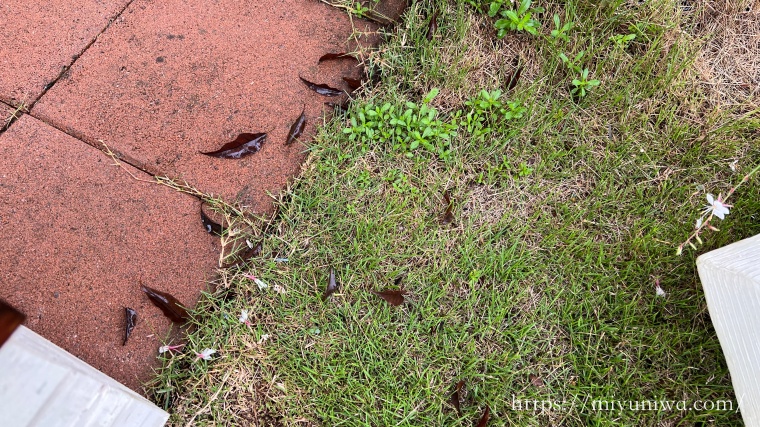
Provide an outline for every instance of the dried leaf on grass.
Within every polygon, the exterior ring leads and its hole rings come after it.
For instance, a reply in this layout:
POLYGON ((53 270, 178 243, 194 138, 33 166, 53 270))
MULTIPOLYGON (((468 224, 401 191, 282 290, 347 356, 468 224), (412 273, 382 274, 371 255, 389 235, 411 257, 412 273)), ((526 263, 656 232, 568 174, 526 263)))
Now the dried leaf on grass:
POLYGON ((402 305, 405 301, 404 295, 408 293, 403 290, 385 290, 381 291, 370 291, 390 304, 394 306, 398 306, 402 305))
POLYGON ((432 40, 433 37, 437 31, 438 26, 437 24, 437 20, 439 13, 437 10, 432 16, 432 17, 429 23, 426 37, 428 41, 432 40))
POLYGON ((510 78, 508 83, 507 86, 507 90, 511 90, 512 89, 516 86, 519 81, 522 72, 524 68, 523 66, 519 66, 514 73, 510 78))
POLYGON ((441 223, 445 225, 451 224, 454 220, 453 209, 453 204, 450 195, 450 190, 447 189, 444 193, 443 198, 444 203, 446 207, 441 223))
POLYGON ((225 268, 247 264, 250 259, 260 256, 262 252, 263 248, 263 241, 259 241, 259 242, 255 244, 246 239, 244 248, 245 249, 236 254, 231 262, 227 262, 222 266, 225 268))
POLYGON ((338 286, 336 281, 334 269, 331 269, 329 275, 328 284, 322 296, 322 301, 324 301, 329 297, 337 290, 338 286))
POLYGON ((488 423, 490 416, 490 409, 487 405, 483 414, 476 425, 476 427, 486 427, 488 423))
POLYGON ((461 405, 460 407, 461 395, 461 390, 465 384, 464 380, 461 380, 455 385, 455 389, 451 397, 451 402, 460 417, 462 416, 461 405))

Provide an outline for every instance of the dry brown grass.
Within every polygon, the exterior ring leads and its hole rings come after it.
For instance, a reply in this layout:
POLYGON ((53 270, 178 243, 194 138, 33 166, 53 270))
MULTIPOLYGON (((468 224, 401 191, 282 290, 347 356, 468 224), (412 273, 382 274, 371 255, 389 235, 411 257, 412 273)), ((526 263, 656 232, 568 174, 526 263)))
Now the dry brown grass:
POLYGON ((527 221, 544 202, 548 196, 549 192, 537 192, 533 189, 524 188, 517 182, 511 180, 504 188, 495 188, 489 185, 482 185, 474 184, 469 187, 469 193, 462 209, 462 217, 468 219, 473 227, 492 226, 507 218, 514 221, 527 221))
MULTIPOLYGON (((496 39, 492 19, 484 15, 472 15, 466 16, 467 28, 461 43, 452 43, 441 46, 439 50, 439 61, 445 68, 467 70, 466 78, 458 81, 457 87, 443 87, 439 96, 434 102, 442 107, 455 108, 461 107, 465 101, 484 88, 492 89, 505 88, 519 66, 523 66, 520 81, 522 85, 527 85, 540 75, 543 65, 543 60, 535 51, 529 35, 512 33, 500 40, 496 39)), ((455 13, 454 6, 450 5, 447 13, 455 13)))
POLYGON ((704 44, 698 53, 694 65, 696 71, 707 96, 707 100, 712 107, 721 109, 736 108, 744 112, 760 108, 760 1, 754 0, 695 1, 692 33, 696 38, 704 40, 704 44))

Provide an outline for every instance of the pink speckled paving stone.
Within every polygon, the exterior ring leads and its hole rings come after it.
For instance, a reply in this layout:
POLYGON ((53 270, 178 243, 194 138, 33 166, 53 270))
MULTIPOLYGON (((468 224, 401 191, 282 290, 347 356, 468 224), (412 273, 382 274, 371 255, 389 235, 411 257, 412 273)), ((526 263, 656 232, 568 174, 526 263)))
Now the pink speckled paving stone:
MULTIPOLYGON (((192 307, 213 274, 218 252, 218 239, 206 233, 199 220, 199 200, 163 186, 134 180, 123 170, 112 165, 112 160, 101 152, 25 114, 0 136, 3 154, 0 158, 0 262, 0 297, 27 315, 26 326, 110 376, 138 391, 141 381, 151 378, 151 368, 156 366, 157 351, 171 323, 140 291, 139 282, 172 294, 185 304, 192 307), (124 307, 134 308, 138 314, 138 323, 126 345, 122 345, 125 319, 124 307)), ((144 173, 131 169, 133 174, 148 179, 144 173)))
POLYGON ((0 102, 0 130, 4 128, 9 121, 14 112, 14 109, 7 105, 0 102))
POLYGON ((69 66, 73 61, 103 30, 108 24, 127 5, 128 0, 71 1, 51 0, 47 1, 25 0, 2 0, 0 4, 0 100, 15 105, 22 103, 28 105, 38 98, 47 84, 55 80, 65 67, 69 66))
MULTIPOLYGON (((204 192, 219 195, 231 202, 239 202, 255 212, 266 212, 272 209, 271 193, 278 193, 298 171, 304 157, 305 146, 299 143, 285 146, 287 132, 304 107, 309 121, 305 138, 313 133, 314 125, 323 120, 325 101, 341 102, 316 94, 299 81, 299 76, 346 90, 342 77, 360 75, 356 61, 346 60, 317 63, 323 53, 344 51, 352 45, 348 40, 354 30, 351 19, 342 11, 315 0, 220 0, 212 4, 204 0, 142 1, 133 2, 125 11, 33 109, 32 114, 98 147, 102 140, 131 163, 151 173, 184 180, 204 192), (268 132, 269 136, 260 152, 240 160, 218 159, 199 154, 217 149, 241 133, 268 132)), ((363 31, 375 27, 354 19, 355 24, 363 31)))

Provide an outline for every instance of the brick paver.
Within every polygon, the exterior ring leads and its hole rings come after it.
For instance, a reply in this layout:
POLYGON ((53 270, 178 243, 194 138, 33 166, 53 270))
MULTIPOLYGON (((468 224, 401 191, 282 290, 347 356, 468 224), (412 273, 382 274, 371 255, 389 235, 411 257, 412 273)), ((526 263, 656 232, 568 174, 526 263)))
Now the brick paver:
POLYGON ((14 109, 9 106, 5 104, 0 102, 0 129, 4 129, 3 128, 6 124, 10 118, 14 111, 14 109))
MULTIPOLYGON (((218 251, 216 239, 204 231, 199 218, 199 200, 159 185, 135 181, 101 152, 25 114, 0 136, 3 155, 0 159, 0 216, 0 296, 27 315, 27 326, 112 377, 135 389, 151 375, 150 367, 155 365, 157 351, 170 323, 139 290, 139 281, 172 294, 191 307, 213 273, 218 251), (139 320, 133 334, 126 346, 122 346, 125 305, 138 311, 139 320)), ((132 168, 134 174, 144 178, 148 176, 132 168)))
POLYGON ((15 0, 2 0, 0 4, 0 101, 8 102, 15 106, 22 102, 28 105, 39 97, 46 85, 53 81, 85 48, 127 4, 129 0, 68 1, 57 0, 41 1, 15 0))
POLYGON ((273 0, 255 1, 221 0, 211 5, 205 0, 168 0, 159 2, 135 1, 75 64, 67 75, 41 99, 31 113, 96 146, 102 139, 132 163, 149 172, 183 179, 205 192, 222 196, 229 201, 240 201, 256 212, 270 211, 272 204, 267 192, 277 193, 297 171, 303 159, 303 145, 284 146, 288 130, 305 106, 311 125, 322 121, 325 101, 335 100, 317 95, 299 81, 299 75, 314 81, 346 89, 341 76, 358 74, 356 63, 349 60, 317 64, 317 59, 324 53, 345 50, 352 26, 346 14, 321 2, 297 0, 273 0), (269 139, 260 152, 243 160, 226 160, 210 158, 198 152, 214 150, 243 132, 265 132, 269 132, 269 139))

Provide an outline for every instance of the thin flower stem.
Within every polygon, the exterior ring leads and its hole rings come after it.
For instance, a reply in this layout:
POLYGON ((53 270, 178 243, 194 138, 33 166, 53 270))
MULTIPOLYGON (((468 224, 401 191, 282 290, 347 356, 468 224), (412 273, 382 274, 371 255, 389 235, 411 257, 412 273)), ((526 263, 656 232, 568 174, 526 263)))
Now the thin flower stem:
MULTIPOLYGON (((183 192, 199 198, 202 202, 211 203, 222 206, 223 213, 228 224, 232 224, 231 218, 234 214, 235 218, 240 219, 252 229, 256 229, 254 221, 261 222, 265 222, 266 218, 260 218, 210 195, 202 192, 186 183, 182 184, 175 181, 167 177, 155 176, 150 179, 141 178, 134 174, 130 168, 120 161, 118 156, 103 140, 98 141, 103 145, 105 154, 113 160, 113 165, 118 167, 125 171, 129 176, 135 180, 148 183, 163 185, 177 191, 183 192)), ((220 268, 224 266, 224 259, 230 255, 225 248, 230 247, 229 243, 234 241, 225 232, 220 238, 221 247, 218 264, 220 268)))
POLYGON ((690 244, 691 240, 698 236, 698 235, 709 223, 712 220, 713 216, 711 213, 710 216, 702 222, 702 225, 693 232, 679 247, 679 252, 682 251, 683 247, 688 244, 690 244))
MULTIPOLYGON (((680 255, 686 245, 694 246, 691 240, 696 238, 699 242, 699 233, 706 227, 711 229, 716 228, 709 225, 713 217, 712 210, 710 214, 702 223, 678 248, 678 254, 680 255)), ((749 181, 752 176, 760 170, 760 163, 751 170, 751 171, 747 173, 737 185, 730 189, 724 198, 719 195, 718 197, 718 201, 725 203, 741 185, 749 181)))
POLYGON ((743 184, 749 181, 750 177, 755 174, 759 169, 760 171, 760 164, 757 165, 757 166, 744 176, 742 180, 736 186, 729 190, 729 191, 726 196, 726 200, 743 184))

